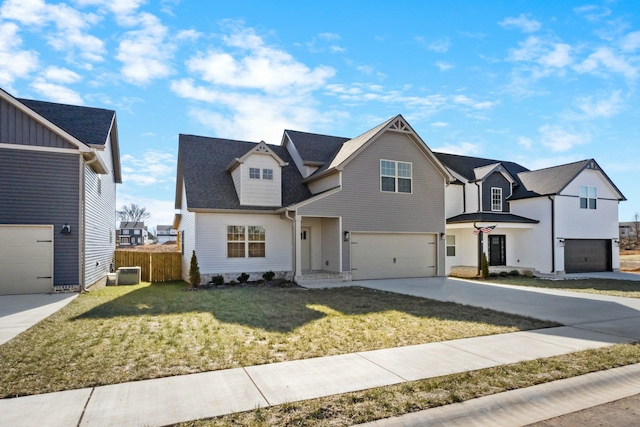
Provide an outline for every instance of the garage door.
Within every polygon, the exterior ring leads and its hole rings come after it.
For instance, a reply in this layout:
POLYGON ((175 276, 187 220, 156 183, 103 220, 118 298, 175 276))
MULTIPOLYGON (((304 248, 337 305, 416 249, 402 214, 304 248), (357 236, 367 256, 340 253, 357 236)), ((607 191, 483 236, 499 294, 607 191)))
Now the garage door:
POLYGON ((588 272, 611 271, 611 240, 566 239, 564 251, 565 253, 565 273, 571 273, 588 272))
POLYGON ((437 259, 436 236, 432 234, 367 233, 351 233, 351 267, 353 280, 435 276, 437 272, 437 259))
POLYGON ((51 292, 53 287, 53 226, 47 225, 43 226, 23 225, 0 225, 0 295, 38 293, 51 292))

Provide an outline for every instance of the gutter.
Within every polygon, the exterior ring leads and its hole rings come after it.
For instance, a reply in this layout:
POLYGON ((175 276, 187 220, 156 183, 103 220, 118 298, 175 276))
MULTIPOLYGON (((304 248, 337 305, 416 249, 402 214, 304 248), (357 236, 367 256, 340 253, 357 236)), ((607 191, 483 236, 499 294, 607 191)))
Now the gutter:
POLYGON ((555 274, 555 205, 554 200, 551 196, 547 196, 551 202, 551 247, 552 263, 552 267, 551 272, 555 274))
POLYGON ((79 208, 81 212, 81 219, 82 223, 80 227, 79 245, 81 249, 79 255, 81 259, 80 265, 82 266, 80 273, 80 287, 82 292, 88 292, 85 281, 86 259, 86 244, 85 240, 86 226, 86 190, 85 171, 85 167, 99 161, 99 158, 96 152, 92 152, 92 159, 86 161, 82 155, 81 157, 83 160, 80 173, 81 189, 81 199, 79 208))

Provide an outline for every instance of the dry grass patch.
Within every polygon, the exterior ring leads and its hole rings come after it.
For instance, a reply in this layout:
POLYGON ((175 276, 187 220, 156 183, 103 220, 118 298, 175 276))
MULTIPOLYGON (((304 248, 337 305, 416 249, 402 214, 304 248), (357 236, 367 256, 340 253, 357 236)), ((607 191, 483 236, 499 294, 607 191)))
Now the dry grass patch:
POLYGON ((109 287, 81 295, 59 312, 0 347, 0 397, 34 394, 167 376, 378 349, 545 327, 555 324, 489 310, 354 287, 322 290, 305 290, 301 288, 237 288, 218 290, 187 291, 185 282, 109 287))
POLYGON ((609 347, 525 362, 389 386, 287 404, 205 420, 178 424, 182 427, 244 426, 300 426, 329 427, 348 426, 396 416, 506 391, 525 387, 640 362, 640 345, 622 344, 609 347))
POLYGON ((561 280, 553 280, 540 278, 520 277, 495 278, 483 279, 483 281, 499 284, 506 284, 520 286, 545 288, 588 293, 599 294, 613 296, 635 298, 640 298, 640 282, 635 281, 604 279, 588 278, 561 280))

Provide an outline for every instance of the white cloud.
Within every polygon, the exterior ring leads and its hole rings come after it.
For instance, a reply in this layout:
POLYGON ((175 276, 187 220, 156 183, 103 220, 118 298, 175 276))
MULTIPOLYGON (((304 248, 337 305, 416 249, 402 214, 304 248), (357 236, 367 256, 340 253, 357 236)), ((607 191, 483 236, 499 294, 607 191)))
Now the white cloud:
POLYGON ((197 40, 202 37, 203 34, 195 30, 191 29, 187 30, 183 30, 178 32, 175 36, 176 40, 183 41, 193 41, 197 40))
POLYGON ((170 61, 176 46, 166 41, 168 31, 156 16, 146 13, 142 13, 136 17, 129 17, 127 23, 139 25, 140 29, 128 31, 124 35, 118 47, 117 59, 123 63, 121 71, 126 81, 135 84, 144 85, 155 79, 169 76, 172 72, 170 61))
POLYGON ((439 68, 440 71, 446 71, 450 69, 454 68, 454 65, 451 63, 443 61, 438 61, 434 64, 439 68))
POLYGON ((613 92, 610 96, 603 98, 597 99, 592 96, 577 97, 574 103, 580 112, 578 115, 570 115, 569 118, 578 119, 586 119, 609 118, 619 113, 624 105, 624 101, 621 95, 621 91, 618 90, 613 92))
POLYGON ((531 149, 533 144, 533 142, 530 138, 521 136, 521 137, 518 138, 518 145, 526 149, 531 149))
POLYGON ((506 29, 513 28, 519 29, 525 33, 530 33, 538 31, 541 27, 540 22, 534 19, 529 19, 525 14, 521 14, 517 17, 508 17, 497 23, 506 29))
POLYGON ((623 38, 621 42, 621 49, 626 52, 632 52, 637 50, 640 46, 640 31, 636 31, 627 34, 623 38))
POLYGON ((553 50, 544 54, 540 57, 538 61, 543 67, 547 67, 562 68, 567 66, 572 63, 572 59, 570 55, 571 50, 571 46, 567 44, 559 43, 553 43, 553 50))
POLYGON ((441 122, 434 122, 429 125, 436 128, 444 128, 449 126, 449 123, 439 121, 441 122))
POLYGON ((41 94, 43 98, 56 102, 75 105, 83 105, 84 102, 81 96, 76 92, 68 88, 61 85, 50 83, 42 78, 36 78, 30 85, 34 90, 41 94))
POLYGON ((562 152, 567 151, 576 146, 584 144, 590 141, 590 136, 587 134, 571 133, 566 131, 559 126, 544 125, 538 129, 541 135, 542 143, 545 146, 556 152, 562 152))
POLYGON ((447 52, 451 45, 451 40, 447 37, 443 37, 439 39, 431 41, 427 41, 424 37, 420 36, 414 38, 415 40, 424 46, 428 50, 433 51, 439 53, 443 53, 447 52))
POLYGON ((279 93, 283 96, 288 93, 296 93, 312 91, 326 84, 327 80, 335 75, 335 71, 332 67, 321 66, 311 69, 304 64, 297 61, 288 53, 266 45, 262 39, 251 29, 242 29, 224 37, 225 44, 229 47, 239 48, 240 52, 236 52, 235 56, 231 53, 220 51, 210 51, 204 55, 199 55, 191 59, 186 63, 189 71, 200 75, 203 80, 214 85, 224 86, 234 89, 252 89, 272 93, 279 93))
POLYGON ((152 150, 148 150, 141 156, 136 156, 129 154, 125 154, 121 157, 123 181, 135 185, 142 186, 170 184, 175 182, 175 170, 177 162, 174 154, 152 150))
POLYGON ((38 65, 38 56, 36 52, 27 50, 19 50, 23 40, 18 36, 18 26, 13 23, 2 23, 0 26, 0 64, 3 64, 0 68, 0 85, 5 86, 9 86, 14 82, 16 78, 27 78, 31 72, 37 69, 38 65))
POLYGON ((626 58, 618 55, 611 49, 607 47, 601 47, 579 64, 575 65, 574 68, 578 73, 601 73, 602 68, 612 72, 619 73, 630 79, 635 79, 638 75, 638 70, 628 62, 626 58))
POLYGON ((43 71, 42 75, 46 80, 66 84, 75 83, 81 80, 82 78, 80 75, 69 69, 65 68, 51 66, 43 71))
POLYGON ((174 202, 172 198, 169 200, 161 200, 149 197, 144 194, 135 194, 130 187, 125 190, 127 191, 118 191, 116 205, 118 209, 123 206, 132 204, 133 203, 145 208, 152 215, 145 222, 149 230, 158 225, 168 225, 173 224, 175 213, 174 202))
POLYGON ((438 152, 453 154, 464 155, 478 155, 481 151, 479 145, 473 143, 467 142, 463 142, 459 144, 448 144, 441 147, 434 148, 433 151, 438 152))
POLYGON ((91 25, 98 23, 101 18, 97 15, 89 13, 83 13, 65 4, 49 4, 41 0, 6 0, 0 8, 0 15, 3 19, 16 21, 23 25, 36 27, 43 29, 50 24, 55 24, 56 31, 45 31, 48 44, 58 51, 64 52, 70 56, 71 61, 82 62, 73 58, 76 52, 82 60, 95 62, 102 61, 106 50, 102 41, 98 38, 86 32, 91 25))
POLYGON ((594 22, 599 20, 611 14, 611 10, 606 7, 595 5, 583 5, 585 6, 576 7, 572 10, 576 13, 583 16, 588 20, 594 22))

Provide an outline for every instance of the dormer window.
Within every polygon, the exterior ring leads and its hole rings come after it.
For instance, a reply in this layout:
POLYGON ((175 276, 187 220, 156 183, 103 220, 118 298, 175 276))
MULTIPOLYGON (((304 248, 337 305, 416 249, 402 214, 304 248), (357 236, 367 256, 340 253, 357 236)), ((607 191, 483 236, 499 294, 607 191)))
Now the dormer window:
POLYGON ((492 210, 493 211, 502 211, 502 188, 496 187, 492 187, 491 190, 492 204, 491 202, 492 210))
POLYGON ((262 179, 267 180, 273 180, 273 169, 263 169, 262 172, 262 179))
POLYGON ((258 168, 249 168, 249 178, 252 179, 260 179, 260 169, 258 168))

